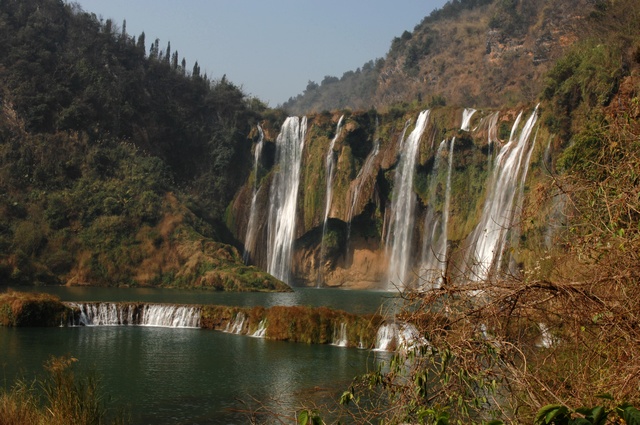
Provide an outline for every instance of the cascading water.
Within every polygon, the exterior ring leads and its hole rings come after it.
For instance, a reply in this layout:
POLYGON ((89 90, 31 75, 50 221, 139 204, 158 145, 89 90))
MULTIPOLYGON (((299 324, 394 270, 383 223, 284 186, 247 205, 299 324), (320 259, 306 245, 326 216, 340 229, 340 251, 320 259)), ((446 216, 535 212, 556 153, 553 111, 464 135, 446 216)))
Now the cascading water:
POLYGON ((389 254, 388 278, 387 289, 402 288, 407 285, 407 278, 411 263, 411 255, 413 240, 413 228, 416 197, 413 188, 416 158, 421 137, 426 128, 429 116, 429 109, 420 113, 415 127, 406 140, 401 142, 401 154, 394 181, 394 188, 389 229, 387 236, 386 248, 389 254))
POLYGON ((377 351, 389 351, 394 349, 396 341, 397 333, 397 326, 394 322, 389 324, 383 324, 378 330, 376 338, 376 344, 374 350, 377 351))
POLYGON ((307 118, 288 117, 285 121, 276 140, 276 166, 277 172, 273 180, 270 192, 270 200, 268 224, 268 243, 267 252, 268 264, 267 271, 275 277, 290 284, 291 257, 295 233, 296 209, 300 176, 300 168, 307 126, 307 118))
MULTIPOLYGON (((525 184, 528 171, 528 164, 530 163, 531 157, 537 141, 537 130, 524 162, 525 166, 521 177, 517 196, 515 202, 515 213, 521 213, 523 208, 525 184)), ((521 231, 519 223, 513 224, 513 229, 511 233, 511 245, 513 246, 517 245, 517 241, 520 237, 520 231, 521 231)), ((518 272, 514 257, 512 255, 509 262, 509 269, 511 273, 515 275, 518 272)), ((503 251, 501 251, 498 259, 497 264, 501 264, 502 260, 503 251)))
MULTIPOLYGON (((388 247, 389 237, 390 219, 391 215, 390 213, 391 209, 387 207, 384 211, 383 223, 382 234, 382 241, 381 243, 388 247)), ((410 119, 405 122, 403 130, 399 139, 400 142, 398 151, 401 152, 403 147, 404 142, 406 133, 411 123, 410 119)))
POLYGON ((538 118, 537 106, 517 136, 517 132, 523 113, 519 114, 513 126, 510 137, 509 142, 503 146, 497 157, 482 213, 479 223, 470 236, 470 247, 466 260, 470 279, 478 281, 486 279, 500 264, 496 259, 501 259, 501 254, 505 247, 507 232, 511 226, 514 213, 514 198, 519 184, 518 178, 526 177, 526 173, 522 172, 522 167, 528 168, 528 163, 524 164, 523 158, 532 130, 538 118))
POLYGON ((77 311, 71 324, 73 326, 118 326, 122 325, 182 328, 200 328, 200 308, 193 306, 185 306, 158 304, 112 303, 67 303, 70 307, 77 311))
POLYGON ((488 170, 491 170, 492 166, 493 154, 493 149, 495 144, 499 142, 498 135, 498 127, 497 125, 499 117, 499 111, 489 116, 488 121, 487 139, 488 147, 488 170))
POLYGON ((259 322, 258 329, 250 336, 257 338, 265 338, 266 336, 267 327, 267 323, 266 319, 264 319, 259 322))
POLYGON ((252 198, 248 223, 245 237, 243 257, 245 264, 248 264, 255 249, 257 208, 257 196, 259 191, 258 182, 258 168, 263 146, 264 134, 263 130, 259 124, 257 127, 259 134, 259 139, 255 147, 254 154, 254 180, 252 198))
POLYGON ((342 322, 338 328, 334 328, 333 340, 332 345, 343 347, 348 347, 347 327, 347 323, 342 322))
POLYGON ((403 322, 395 323, 385 323, 378 329, 374 351, 383 351, 410 350, 428 343, 420 334, 415 325, 403 322))
MULTIPOLYGON (((423 272, 421 276, 427 285, 434 287, 439 287, 442 282, 442 274, 446 267, 447 247, 447 241, 451 187, 451 180, 453 157, 453 151, 456 138, 452 138, 449 148, 447 178, 445 192, 445 198, 441 216, 437 218, 435 212, 435 208, 430 207, 425 219, 422 253, 422 258, 423 272)), ((446 145, 446 140, 443 140, 438 149, 432 173, 432 179, 429 191, 429 199, 435 202, 437 185, 437 177, 439 164, 443 149, 446 145)))
POLYGON ((354 180, 355 184, 352 192, 351 193, 351 198, 350 207, 348 211, 347 221, 350 227, 355 208, 359 199, 360 193, 366 180, 370 175, 375 159, 379 153, 380 149, 380 140, 376 139, 374 143, 374 147, 367 157, 362 167, 354 180))
MULTIPOLYGON (((333 192, 332 187, 334 174, 335 160, 334 146, 341 132, 344 115, 340 117, 337 126, 336 133, 330 144, 325 160, 326 172, 326 187, 325 206, 325 210, 323 222, 320 259, 321 264, 324 262, 325 253, 325 238, 327 231, 328 219, 331 207, 332 197, 333 192)), ((322 264, 320 268, 322 271, 322 264)))
POLYGON ((241 312, 238 312, 233 321, 228 323, 226 328, 224 332, 236 334, 243 334, 244 332, 245 322, 247 318, 245 314, 241 312))
POLYGON ((470 131, 470 122, 472 117, 476 111, 475 109, 469 108, 465 108, 462 113, 462 119, 461 130, 466 131, 470 131))

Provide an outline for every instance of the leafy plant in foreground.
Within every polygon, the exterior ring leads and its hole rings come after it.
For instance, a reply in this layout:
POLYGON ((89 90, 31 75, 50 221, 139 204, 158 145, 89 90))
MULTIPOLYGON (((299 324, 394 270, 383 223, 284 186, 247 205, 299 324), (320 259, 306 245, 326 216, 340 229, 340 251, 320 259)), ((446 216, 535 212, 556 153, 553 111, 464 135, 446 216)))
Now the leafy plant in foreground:
MULTIPOLYGON (((636 425, 640 424, 640 411, 636 408, 627 404, 621 404, 612 408, 600 405, 590 408, 585 407, 579 408, 574 411, 570 410, 567 406, 559 404, 550 404, 540 409, 537 414, 534 421, 534 425, 594 425, 617 424, 623 423, 629 425, 636 425)), ((600 397, 611 400, 610 395, 604 395, 600 397)))

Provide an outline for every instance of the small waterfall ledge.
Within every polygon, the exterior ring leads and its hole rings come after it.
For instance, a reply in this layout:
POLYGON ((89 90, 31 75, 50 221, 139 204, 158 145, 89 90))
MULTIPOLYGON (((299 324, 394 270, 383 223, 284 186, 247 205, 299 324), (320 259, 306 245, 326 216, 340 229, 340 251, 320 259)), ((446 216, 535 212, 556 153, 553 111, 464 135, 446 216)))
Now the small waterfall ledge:
POLYGON ((385 322, 385 318, 378 314, 370 315, 357 315, 324 307, 278 306, 268 308, 260 307, 247 308, 230 306, 151 304, 127 302, 63 302, 62 305, 70 311, 66 325, 72 327, 87 326, 91 327, 110 326, 141 326, 192 329, 207 329, 251 337, 293 342, 303 342, 309 344, 330 344, 335 346, 386 351, 409 349, 426 342, 413 325, 405 322, 385 322))
POLYGON ((197 306, 162 304, 120 303, 100 302, 96 303, 66 303, 74 312, 71 317, 70 326, 143 326, 177 328, 200 328, 201 307, 197 306))

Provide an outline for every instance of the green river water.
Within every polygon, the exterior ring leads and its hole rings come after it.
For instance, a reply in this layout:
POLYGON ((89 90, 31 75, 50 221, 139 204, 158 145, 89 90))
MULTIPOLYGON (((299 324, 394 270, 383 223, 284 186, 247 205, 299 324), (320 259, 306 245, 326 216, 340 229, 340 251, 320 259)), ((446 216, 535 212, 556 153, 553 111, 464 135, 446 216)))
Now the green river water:
MULTIPOLYGON (((97 373, 105 390, 112 398, 111 406, 124 407, 131 413, 134 424, 239 424, 250 423, 246 412, 261 405, 276 413, 292 417, 297 408, 312 403, 335 402, 355 376, 365 372, 381 360, 388 358, 388 354, 352 348, 279 342, 207 330, 144 327, 107 326, 101 327, 21 328, 0 328, 0 362, 4 386, 10 386, 17 376, 29 377, 42 372, 42 364, 51 356, 71 355, 79 360, 79 369, 97 373)), ((299 305, 326 306, 356 313, 372 313, 380 310, 381 306, 393 304, 389 293, 316 289, 299 289, 289 294, 245 294, 153 289, 51 288, 37 288, 55 294, 65 301, 139 301, 153 303, 247 305, 299 305)))

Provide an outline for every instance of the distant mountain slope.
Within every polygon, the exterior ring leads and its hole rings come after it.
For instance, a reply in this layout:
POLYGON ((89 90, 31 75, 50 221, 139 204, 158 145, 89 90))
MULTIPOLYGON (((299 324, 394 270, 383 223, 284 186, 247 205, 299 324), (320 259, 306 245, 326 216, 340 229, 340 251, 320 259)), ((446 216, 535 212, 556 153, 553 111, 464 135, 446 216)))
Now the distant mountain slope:
POLYGON ((416 101, 434 105, 497 107, 531 101, 539 94, 543 84, 542 77, 567 46, 573 43, 578 37, 583 18, 593 11, 597 2, 590 0, 535 1, 517 0, 460 0, 450 2, 424 19, 411 33, 407 31, 392 41, 390 50, 385 58, 369 62, 359 69, 347 72, 340 78, 328 76, 319 84, 310 82, 303 93, 285 103, 283 107, 292 113, 299 114, 344 108, 361 109, 383 109, 395 103, 416 101))

